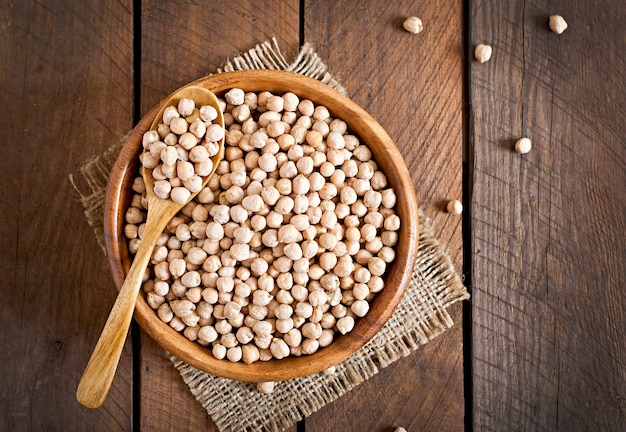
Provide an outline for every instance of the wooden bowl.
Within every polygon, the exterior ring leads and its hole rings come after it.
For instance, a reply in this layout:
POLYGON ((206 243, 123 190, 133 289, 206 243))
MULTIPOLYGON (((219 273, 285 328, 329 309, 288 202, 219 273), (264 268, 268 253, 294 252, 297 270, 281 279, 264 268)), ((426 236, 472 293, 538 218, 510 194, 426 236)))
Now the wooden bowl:
MULTIPOLYGON (((371 149, 376 161, 387 177, 397 196, 396 212, 402 220, 395 258, 385 276, 385 288, 376 295, 366 316, 358 320, 353 330, 346 335, 337 337, 330 345, 313 354, 250 364, 214 359, 209 349, 189 340, 160 320, 155 312, 147 303, 143 291, 138 298, 134 316, 144 330, 165 349, 180 359, 197 368, 213 375, 250 382, 285 380, 318 372, 343 361, 368 342, 385 324, 400 301, 409 282, 417 252, 418 231, 419 227, 417 204, 411 179, 400 152, 386 132, 369 114, 350 100, 318 81, 295 73, 265 70, 252 70, 218 74, 200 79, 189 84, 203 86, 219 95, 234 87, 249 91, 269 91, 281 94, 289 91, 327 107, 335 118, 343 119, 351 132, 359 136, 371 149)), ((105 244, 114 280, 119 289, 130 266, 127 243, 123 233, 124 216, 132 195, 131 185, 138 171, 138 157, 143 133, 147 130, 162 105, 163 101, 143 118, 127 137, 111 172, 106 191, 104 214, 105 244)))

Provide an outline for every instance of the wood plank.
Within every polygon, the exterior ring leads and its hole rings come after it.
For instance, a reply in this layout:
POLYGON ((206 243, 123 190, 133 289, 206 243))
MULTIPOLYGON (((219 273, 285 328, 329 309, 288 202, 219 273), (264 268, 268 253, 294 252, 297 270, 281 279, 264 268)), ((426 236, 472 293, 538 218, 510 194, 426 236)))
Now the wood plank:
POLYGON ((87 158, 97 154, 122 137, 132 123, 132 14, 131 1, 101 1, 95 6, 91 2, 50 0, 45 2, 3 2, 0 6, 0 104, 3 108, 0 125, 4 133, 0 161, 1 204, 0 217, 0 274, 3 297, 0 307, 3 329, 0 335, 0 374, 1 378, 0 430, 132 430, 132 364, 129 344, 123 354, 117 376, 105 405, 97 411, 80 407, 74 396, 80 378, 116 295, 104 256, 97 244, 68 178, 87 158))
MULTIPOLYGON (((462 199, 462 2, 428 2, 417 5, 409 1, 388 1, 384 7, 374 0, 358 2, 346 1, 329 2, 308 0, 304 2, 305 41, 310 42, 335 76, 345 87, 349 96, 372 114, 383 125, 399 147, 413 176, 418 202, 427 215, 433 218, 437 237, 447 245, 458 270, 462 265, 462 241, 461 218, 444 213, 445 204, 450 199, 462 199), (424 21, 424 31, 416 35, 405 32, 402 27, 405 17, 417 15, 424 21)), ((411 355, 395 364, 306 420, 306 431, 338 431, 388 430, 399 425, 411 430, 462 430, 464 417, 461 307, 455 307, 452 312, 456 325, 452 330, 411 355)))
MULTIPOLYGON (((287 59, 292 58, 297 53, 299 41, 299 2, 295 0, 286 1, 274 0, 262 4, 252 1, 239 1, 235 4, 223 0, 201 4, 177 0, 166 2, 156 2, 144 1, 142 7, 141 113, 145 113, 165 96, 177 88, 191 81, 216 71, 227 58, 248 50, 257 44, 275 36, 287 59)), ((144 333, 141 344, 141 428, 148 430, 214 430, 206 412, 193 397, 172 364, 165 356, 161 348, 144 333)))
POLYGON ((490 43, 495 49, 491 62, 471 64, 471 102, 473 118, 472 277, 472 343, 474 423, 475 430, 615 430, 622 430, 626 421, 626 351, 623 332, 626 327, 626 299, 623 289, 626 283, 626 218, 623 205, 626 199, 626 84, 624 79, 626 43, 623 28, 626 12, 621 2, 513 1, 507 2, 480 0, 471 3, 471 44, 490 43), (547 22, 550 14, 563 14, 570 26, 560 37, 549 30, 547 22), (512 151, 514 141, 523 135, 532 138, 533 148, 526 156, 512 151))

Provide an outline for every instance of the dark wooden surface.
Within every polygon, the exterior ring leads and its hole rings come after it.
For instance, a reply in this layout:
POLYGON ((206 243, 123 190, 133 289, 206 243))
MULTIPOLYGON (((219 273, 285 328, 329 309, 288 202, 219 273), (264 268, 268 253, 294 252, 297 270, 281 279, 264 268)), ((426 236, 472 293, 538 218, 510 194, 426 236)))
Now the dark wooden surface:
POLYGON ((626 108, 626 31, 623 24, 626 17, 624 2, 536 2, 471 1, 471 45, 486 41, 495 47, 491 63, 471 63, 471 84, 473 161, 471 212, 472 284, 472 392, 474 424, 479 430, 604 430, 624 430, 626 417, 626 294, 626 108), (549 31, 546 18, 552 14, 563 14, 570 27, 560 36, 549 31), (523 135, 532 138, 533 150, 525 156, 511 152, 514 141, 523 135))
POLYGON ((2 332, 0 338, 0 430, 216 430, 158 345, 138 330, 128 342, 108 400, 97 412, 81 408, 74 398, 75 388, 116 295, 107 267, 67 176, 125 134, 142 114, 168 93, 191 80, 216 71, 225 59, 274 36, 290 60, 303 42, 310 42, 354 100, 374 115, 396 141, 411 170, 419 204, 434 221, 437 237, 446 244, 458 270, 464 269, 474 297, 464 310, 459 304, 450 310, 456 323, 452 329, 298 425, 304 431, 391 431, 398 425, 410 430, 622 430, 626 419, 626 294, 626 205, 626 33, 623 28, 626 10, 620 1, 565 2, 529 1, 367 1, 279 0, 263 2, 99 1, 0 2, 0 66, 3 143, 0 147, 0 254, 2 332), (494 59, 481 65, 465 54, 480 42, 494 45, 494 59), (555 12, 564 15, 571 27, 560 37, 547 30, 547 17, 555 12), (426 28, 417 36, 402 31, 401 22, 408 15, 421 16, 426 28), (523 157, 511 151, 515 139, 529 135, 535 147, 523 157), (462 199, 464 190, 465 216, 451 216, 443 210, 448 199, 462 199))

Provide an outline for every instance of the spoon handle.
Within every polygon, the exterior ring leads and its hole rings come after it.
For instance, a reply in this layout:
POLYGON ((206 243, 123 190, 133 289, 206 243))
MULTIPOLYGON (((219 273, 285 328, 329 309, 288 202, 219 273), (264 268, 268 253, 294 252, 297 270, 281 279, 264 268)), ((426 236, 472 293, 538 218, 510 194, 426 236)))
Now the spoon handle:
POLYGON ((155 245, 163 229, 157 218, 152 222, 148 211, 148 218, 141 242, 130 269, 122 286, 89 361, 84 371, 76 392, 76 398, 81 405, 94 409, 100 407, 106 398, 112 382, 121 354, 132 318, 138 293, 142 283, 142 279, 152 254, 155 245))

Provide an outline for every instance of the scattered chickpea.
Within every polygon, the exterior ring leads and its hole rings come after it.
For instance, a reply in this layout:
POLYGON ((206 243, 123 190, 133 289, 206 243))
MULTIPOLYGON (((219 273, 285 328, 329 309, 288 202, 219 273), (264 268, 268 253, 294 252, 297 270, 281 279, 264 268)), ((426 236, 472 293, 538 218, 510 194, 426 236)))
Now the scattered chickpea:
POLYGON ((406 19, 403 23, 403 27, 406 31, 411 33, 416 34, 420 33, 423 29, 423 24, 421 19, 417 17, 413 16, 411 16, 406 19))
POLYGON ((463 210, 463 206, 461 202, 458 200, 453 200, 449 201, 446 207, 447 211, 452 214, 457 214, 455 215, 461 214, 463 210))
POLYGON ((266 394, 272 394, 275 388, 275 382, 269 382, 261 382, 257 383, 257 390, 261 393, 266 394))
POLYGON ((517 140, 514 147, 516 152, 520 154, 525 154, 529 153, 532 148, 532 143, 530 139, 525 137, 518 140, 517 140))
POLYGON ((568 25, 566 21, 562 16, 558 15, 551 15, 549 18, 549 26, 551 30, 555 33, 559 35, 563 33, 568 27, 568 25))
POLYGON ((474 55, 475 53, 475 58, 481 63, 485 63, 491 59, 493 50, 491 46, 490 45, 482 44, 478 44, 475 48, 474 55))

